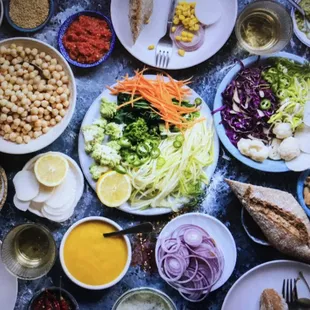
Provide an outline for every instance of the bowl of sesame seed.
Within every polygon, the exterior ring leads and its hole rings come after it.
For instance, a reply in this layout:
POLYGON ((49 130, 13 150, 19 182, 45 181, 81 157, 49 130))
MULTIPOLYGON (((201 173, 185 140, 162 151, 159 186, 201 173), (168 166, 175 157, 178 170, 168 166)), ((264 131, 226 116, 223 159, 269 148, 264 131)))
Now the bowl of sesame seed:
POLYGON ((54 0, 8 0, 5 7, 5 15, 8 22, 15 30, 26 33, 32 33, 40 30, 48 23, 52 16, 54 12, 54 0))

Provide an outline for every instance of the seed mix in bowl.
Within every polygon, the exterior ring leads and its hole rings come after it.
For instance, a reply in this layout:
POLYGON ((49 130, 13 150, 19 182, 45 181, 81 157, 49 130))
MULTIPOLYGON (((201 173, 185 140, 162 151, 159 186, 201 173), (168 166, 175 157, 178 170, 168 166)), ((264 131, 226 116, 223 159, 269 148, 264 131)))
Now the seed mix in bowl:
POLYGON ((42 52, 35 48, 30 48, 11 44, 10 47, 0 46, 0 135, 5 139, 19 144, 28 143, 31 139, 35 139, 46 133, 54 126, 62 120, 66 113, 69 106, 70 91, 69 86, 69 78, 62 67, 57 60, 46 53, 42 52))

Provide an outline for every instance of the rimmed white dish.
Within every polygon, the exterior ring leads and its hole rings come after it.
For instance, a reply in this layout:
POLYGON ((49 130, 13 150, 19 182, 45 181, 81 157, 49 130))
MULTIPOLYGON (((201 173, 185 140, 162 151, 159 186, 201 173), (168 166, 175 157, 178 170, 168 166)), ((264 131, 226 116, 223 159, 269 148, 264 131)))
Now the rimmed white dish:
MULTIPOLYGON (((63 269, 66 274, 72 282, 83 288, 91 290, 101 290, 106 289, 118 283, 125 275, 129 269, 132 257, 132 250, 130 242, 128 236, 123 236, 127 246, 128 256, 126 264, 123 270, 119 276, 111 282, 103 285, 99 285, 95 286, 83 283, 78 280, 71 274, 66 266, 64 258, 64 249, 65 243, 68 237, 74 228, 83 223, 93 221, 101 221, 109 224, 113 226, 118 230, 122 230, 122 227, 115 222, 107 218, 103 217, 96 216, 87 217, 82 219, 78 221, 69 228, 63 237, 61 243, 59 252, 60 256, 60 261, 63 269)), ((81 268, 88 268, 85 266, 81 266, 81 268)))
MULTIPOLYGON (((72 170, 76 178, 77 183, 76 186, 76 193, 73 204, 70 208, 71 212, 66 220, 70 218, 73 214, 76 207, 84 191, 84 177, 82 172, 80 168, 76 162, 70 157, 60 152, 48 152, 46 153, 40 154, 34 157, 26 163, 26 164, 23 168, 23 170, 33 170, 34 165, 37 160, 38 159, 42 156, 48 154, 57 154, 62 156, 68 160, 69 164, 69 166, 72 170)), ((30 206, 28 209, 28 211, 40 217, 46 218, 39 209, 33 208, 30 206)), ((52 221, 59 222, 49 218, 48 219, 52 221)), ((59 221, 62 222, 64 221, 59 221)))
MULTIPOLYGON (((0 299, 1 309, 9 310, 13 310, 14 309, 17 298, 18 290, 18 283, 17 278, 12 275, 12 274, 8 272, 5 266, 0 259, 0 299)), ((1 252, 1 247, 2 243, 0 240, 0 254, 1 252)))
MULTIPOLYGON (((310 280, 310 265, 290 260, 277 260, 268 262, 255 267, 247 272, 237 280, 231 288, 226 296, 221 310, 255 310, 259 309, 259 302, 261 294, 264 289, 271 288, 277 291, 281 296, 283 281, 285 279, 293 279, 298 277, 298 272, 302 271, 309 282, 310 280)), ((309 298, 309 292, 303 282, 298 280, 297 287, 299 298, 305 297, 309 298)))
MULTIPOLYGON (((167 18, 169 9, 170 1, 164 0, 155 0, 153 12, 149 24, 146 24, 134 46, 130 28, 128 15, 129 11, 129 0, 112 0, 111 5, 111 16, 113 25, 115 32, 123 46, 136 58, 146 64, 155 67, 155 50, 148 50, 148 46, 157 44, 160 38, 165 34, 167 27, 167 18)), ((172 56, 167 69, 174 70, 188 68, 196 65, 208 59, 218 52, 228 40, 233 30, 236 21, 238 10, 238 0, 216 0, 221 2, 221 7, 223 8, 222 17, 214 24, 206 28, 205 33, 205 43, 196 51, 186 53, 183 58, 177 54, 178 49, 174 47, 172 56)))
POLYGON ((40 52, 44 52, 56 58, 59 63, 61 64, 69 78, 69 88, 71 92, 69 102, 70 104, 65 116, 60 122, 45 134, 36 139, 32 139, 28 144, 16 144, 12 142, 4 140, 3 137, 0 137, 0 152, 11 154, 25 154, 34 152, 40 150, 49 145, 57 139, 64 131, 67 127, 72 118, 75 109, 76 103, 76 93, 77 95, 75 79, 72 71, 69 65, 60 53, 53 47, 41 41, 30 38, 26 38, 18 37, 0 41, 0 46, 8 46, 12 44, 20 45, 26 47, 37 48, 40 52))
MULTIPOLYGON (((235 242, 233 236, 225 225, 214 217, 206 214, 196 213, 188 213, 177 217, 170 221, 162 230, 157 239, 159 240, 168 236, 178 227, 185 224, 189 224, 196 225, 202 228, 214 239, 216 244, 218 248, 222 251, 224 259, 224 267, 223 272, 220 278, 211 289, 211 292, 221 287, 229 278, 233 272, 236 264, 237 256, 237 251, 235 242)), ((159 246, 158 240, 156 244, 155 255, 157 267, 159 263, 157 253, 159 246)))
MULTIPOLYGON (((298 39, 304 44, 309 47, 310 47, 310 40, 305 33, 298 28, 295 12, 296 12, 295 8, 292 8, 291 11, 291 16, 293 23, 294 32, 298 39)), ((295 1, 298 3, 301 1, 299 0, 295 1)))
MULTIPOLYGON (((89 170, 90 165, 93 163, 93 159, 85 152, 85 145, 82 131, 80 131, 79 136, 79 142, 78 147, 79 159, 81 167, 86 178, 90 186, 96 191, 96 182, 93 180, 89 170)), ((116 96, 111 95, 109 90, 106 89, 97 97, 88 110, 84 118, 82 123, 81 128, 86 125, 92 124, 96 119, 100 118, 100 108, 101 98, 104 97, 109 101, 116 102, 116 96)), ((118 208, 127 213, 138 215, 152 216, 171 213, 173 211, 169 208, 151 208, 144 210, 140 210, 132 209, 129 203, 125 203, 125 204, 118 208)), ((213 163, 209 166, 204 169, 209 179, 210 180, 216 168, 219 156, 219 141, 216 133, 214 129, 214 158, 213 163)), ((203 103, 201 106, 201 113, 208 121, 212 121, 212 117, 211 112, 209 108, 202 98, 192 89, 192 94, 188 99, 192 101, 197 97, 201 99, 203 103)), ((154 79, 157 77, 154 75, 144 75, 149 79, 154 79)))
POLYGON ((4 13, 4 9, 3 0, 0 0, 0 27, 1 27, 3 20, 4 13))

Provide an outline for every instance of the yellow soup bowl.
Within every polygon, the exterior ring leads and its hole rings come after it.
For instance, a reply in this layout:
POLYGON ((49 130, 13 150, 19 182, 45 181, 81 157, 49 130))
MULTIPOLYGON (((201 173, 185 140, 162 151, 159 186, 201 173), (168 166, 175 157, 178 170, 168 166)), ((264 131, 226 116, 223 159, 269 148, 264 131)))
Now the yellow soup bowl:
POLYGON ((92 216, 80 220, 70 227, 63 237, 60 248, 60 259, 62 267, 67 276, 77 285, 86 289, 93 290, 100 290, 108 288, 119 282, 125 275, 129 268, 131 262, 132 252, 131 245, 128 237, 124 236, 104 238, 102 234, 110 232, 117 231, 122 229, 116 222, 104 217, 92 216))

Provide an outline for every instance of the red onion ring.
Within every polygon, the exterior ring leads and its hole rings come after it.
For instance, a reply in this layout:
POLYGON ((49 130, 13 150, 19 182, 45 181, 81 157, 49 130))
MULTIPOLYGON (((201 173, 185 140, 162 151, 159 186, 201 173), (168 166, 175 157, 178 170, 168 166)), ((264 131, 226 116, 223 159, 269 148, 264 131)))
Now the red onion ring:
POLYGON ((190 31, 186 29, 183 25, 179 25, 171 36, 172 39, 178 48, 188 52, 190 52, 194 51, 198 49, 203 45, 205 37, 205 31, 203 27, 201 25, 198 31, 190 31), (189 32, 193 34, 194 34, 194 36, 191 42, 186 42, 178 41, 176 40, 176 36, 180 36, 183 31, 189 32))
POLYGON ((158 268, 160 276, 170 285, 179 291, 180 294, 186 299, 193 302, 201 301, 208 295, 212 288, 220 278, 222 274, 224 265, 224 258, 220 249, 217 247, 215 242, 205 230, 197 225, 182 225, 173 231, 170 236, 159 240, 160 244, 157 250, 158 268))

